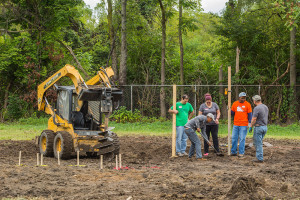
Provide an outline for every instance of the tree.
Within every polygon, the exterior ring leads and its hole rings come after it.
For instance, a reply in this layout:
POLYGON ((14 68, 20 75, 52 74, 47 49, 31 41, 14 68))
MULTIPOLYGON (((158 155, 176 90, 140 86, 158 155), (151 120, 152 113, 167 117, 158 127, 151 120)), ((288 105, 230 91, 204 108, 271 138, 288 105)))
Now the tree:
POLYGON ((121 13, 122 20, 121 43, 121 53, 120 64, 120 68, 119 79, 120 85, 126 85, 127 73, 127 47, 126 30, 126 8, 127 0, 122 0, 122 15, 121 13))
POLYGON ((112 67, 114 71, 115 74, 113 78, 114 80, 118 80, 117 60, 116 44, 115 31, 113 24, 113 13, 112 4, 112 0, 107 0, 108 12, 107 18, 108 20, 108 25, 109 35, 111 47, 111 53, 110 51, 112 67))
POLYGON ((165 92, 164 88, 165 82, 165 60, 166 52, 165 54, 166 48, 166 20, 167 22, 166 16, 166 12, 165 7, 162 1, 163 0, 158 0, 159 2, 160 7, 161 11, 161 30, 162 35, 161 52, 161 85, 162 85, 160 93, 160 103, 161 113, 161 117, 166 117, 166 113, 165 96, 165 92))
MULTIPOLYGON (((183 85, 184 83, 184 68, 183 64, 184 60, 184 51, 182 37, 182 8, 183 10, 182 1, 184 0, 179 0, 179 17, 178 34, 179 38, 180 52, 180 85, 183 85)), ((184 92, 183 87, 181 87, 181 96, 182 96, 184 92)))

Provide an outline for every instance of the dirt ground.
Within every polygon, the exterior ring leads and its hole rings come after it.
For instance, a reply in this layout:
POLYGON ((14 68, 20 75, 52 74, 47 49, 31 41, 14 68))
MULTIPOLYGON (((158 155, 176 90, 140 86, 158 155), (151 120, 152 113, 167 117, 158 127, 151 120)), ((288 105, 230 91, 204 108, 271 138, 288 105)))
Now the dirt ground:
MULTIPOLYGON (((99 171, 99 158, 88 158, 82 154, 80 158, 80 167, 76 167, 76 157, 70 160, 63 160, 59 167, 56 159, 47 157, 43 159, 46 166, 36 166, 36 150, 34 146, 34 141, 0 141, 0 198, 12 198, 16 197, 46 199, 190 199, 300 199, 300 141, 284 140, 265 140, 274 145, 273 147, 264 147, 265 164, 252 164, 255 153, 254 148, 247 148, 245 158, 241 159, 237 157, 218 157, 211 152, 207 161, 189 160, 185 157, 175 158, 170 158, 171 152, 171 139, 164 137, 120 137, 123 166, 130 168, 121 170, 114 170, 115 161, 104 160, 105 170, 99 171), (22 151, 22 166, 18 166, 18 159, 19 151, 22 151)), ((225 143, 227 139, 221 139, 221 144, 225 143)), ((225 154, 228 147, 222 147, 225 154)))

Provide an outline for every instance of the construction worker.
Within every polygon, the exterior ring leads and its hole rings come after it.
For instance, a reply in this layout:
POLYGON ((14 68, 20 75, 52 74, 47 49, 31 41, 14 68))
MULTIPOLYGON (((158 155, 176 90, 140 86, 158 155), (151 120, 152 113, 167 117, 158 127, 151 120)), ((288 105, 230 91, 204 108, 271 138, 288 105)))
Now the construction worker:
POLYGON ((261 102, 261 97, 258 95, 256 95, 252 97, 253 101, 256 106, 253 110, 253 116, 249 130, 249 133, 251 133, 254 126, 253 143, 254 144, 256 151, 256 159, 253 160, 253 162, 263 163, 263 139, 267 131, 268 118, 269 110, 267 106, 261 102))
MULTIPOLYGON (((214 148, 215 148, 218 154, 219 150, 218 133, 219 122, 220 114, 220 110, 218 105, 214 102, 212 102, 212 98, 210 94, 209 93, 205 94, 205 103, 201 104, 199 110, 199 115, 203 115, 202 114, 206 116, 208 113, 212 113, 214 115, 215 119, 216 120, 206 124, 206 131, 207 139, 209 140, 211 134, 212 136, 214 148)), ((208 156, 209 148, 209 147, 208 143, 204 140, 204 156, 208 156)))
POLYGON ((184 126, 185 128, 185 132, 190 140, 191 142, 191 146, 189 152, 189 158, 192 158, 196 150, 196 159, 207 160, 202 158, 201 148, 201 144, 200 140, 195 131, 200 132, 201 130, 201 135, 205 135, 206 138, 206 124, 211 122, 214 121, 214 116, 212 113, 208 113, 207 116, 201 115, 199 115, 187 122, 188 123, 184 126))
POLYGON ((231 155, 233 156, 237 156, 237 152, 238 140, 239 138, 239 157, 243 157, 245 152, 245 141, 247 134, 247 128, 250 127, 252 116, 252 109, 250 103, 246 101, 246 93, 242 91, 239 95, 239 100, 234 102, 231 109, 231 115, 234 116, 234 124, 232 134, 232 142, 231 155))
POLYGON ((184 125, 189 121, 187 120, 191 119, 194 114, 193 108, 191 104, 187 102, 189 101, 189 99, 188 95, 184 94, 182 97, 181 101, 176 103, 176 109, 173 110, 173 106, 170 108, 168 112, 171 113, 176 114, 176 155, 181 156, 189 155, 186 153, 187 141, 188 138, 184 131, 185 130, 184 125))

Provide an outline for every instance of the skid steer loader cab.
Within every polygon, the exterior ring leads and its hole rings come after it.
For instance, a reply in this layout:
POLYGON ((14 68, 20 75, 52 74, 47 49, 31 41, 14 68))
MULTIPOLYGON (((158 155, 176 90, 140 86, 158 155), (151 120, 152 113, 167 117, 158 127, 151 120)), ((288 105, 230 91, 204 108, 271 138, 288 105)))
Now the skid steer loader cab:
POLYGON ((108 128, 108 117, 111 112, 118 107, 123 92, 117 88, 111 87, 105 87, 98 85, 86 85, 76 69, 65 65, 65 67, 41 84, 38 89, 38 95, 42 100, 39 103, 39 110, 43 110, 47 113, 52 115, 48 122, 48 129, 43 131, 41 135, 36 140, 41 154, 45 156, 51 156, 60 157, 63 159, 68 159, 71 155, 77 151, 83 152, 89 155, 112 154, 118 154, 119 150, 119 141, 117 135, 108 128), (56 109, 53 109, 49 104, 46 98, 42 99, 44 93, 54 82, 49 83, 57 73, 61 73, 60 77, 65 75, 70 77, 74 83, 74 86, 60 86, 56 87, 57 91, 57 96, 56 109))

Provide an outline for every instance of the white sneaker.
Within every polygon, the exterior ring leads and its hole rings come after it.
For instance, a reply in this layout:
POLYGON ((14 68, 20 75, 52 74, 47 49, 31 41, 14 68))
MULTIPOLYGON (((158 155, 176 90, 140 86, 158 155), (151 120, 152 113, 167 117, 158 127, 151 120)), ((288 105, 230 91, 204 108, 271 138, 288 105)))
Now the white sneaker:
POLYGON ((177 152, 176 155, 180 157, 184 156, 185 155, 179 152, 177 152))
POLYGON ((181 153, 185 156, 187 156, 189 155, 185 152, 181 153))

